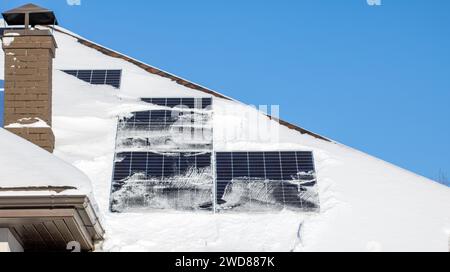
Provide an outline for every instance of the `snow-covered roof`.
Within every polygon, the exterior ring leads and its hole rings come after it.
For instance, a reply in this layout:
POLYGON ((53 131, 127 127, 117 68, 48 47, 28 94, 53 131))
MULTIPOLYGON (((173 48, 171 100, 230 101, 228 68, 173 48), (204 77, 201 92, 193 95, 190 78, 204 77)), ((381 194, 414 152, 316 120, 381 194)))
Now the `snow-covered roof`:
POLYGON ((92 192, 91 183, 88 177, 71 165, 65 162, 44 150, 13 134, 5 130, 0 128, 0 195, 25 195, 42 194, 58 194, 56 193, 88 195, 92 192))
MULTIPOLYGON (((448 251, 448 240, 450 233, 450 188, 444 186, 341 144, 320 140, 309 134, 273 123, 280 131, 275 138, 260 140, 253 138, 254 131, 247 130, 254 121, 246 113, 255 110, 237 101, 214 96, 214 147, 216 151, 306 150, 313 151, 317 170, 321 210, 320 214, 304 214, 288 211, 265 214, 222 214, 218 215, 168 212, 160 213, 109 214, 109 205, 117 121, 117 116, 132 111, 148 109, 148 105, 139 102, 139 97, 204 97, 213 95, 178 83, 170 78, 146 70, 123 58, 106 54, 97 48, 79 41, 78 36, 66 34, 67 30, 55 31, 58 48, 54 65, 53 96, 53 128, 56 138, 55 155, 86 173, 92 181, 94 195, 105 217, 104 224, 108 234, 103 249, 114 251, 286 251, 448 251), (120 91, 108 86, 91 85, 59 71, 64 69, 120 69, 124 72, 120 91), (236 131, 236 137, 231 140, 225 136, 231 131, 236 131)), ((18 138, 3 132, 8 140, 19 144, 18 154, 7 144, 8 150, 1 146, 0 159, 8 164, 8 157, 29 156, 24 153, 36 149, 18 138)), ((67 168, 49 162, 48 166, 35 165, 25 172, 18 165, 14 169, 26 177, 43 169, 62 169, 67 168)), ((52 180, 62 182, 66 185, 76 181, 70 177, 62 180, 55 176, 52 180)), ((51 155, 40 152, 45 161, 51 155)), ((14 173, 2 167, 0 171, 8 171, 8 177, 14 173)), ((13 179, 17 182, 21 185, 24 179, 13 179)), ((262 113, 259 118, 268 119, 262 113)), ((0 62, 0 73, 3 66, 0 62)))

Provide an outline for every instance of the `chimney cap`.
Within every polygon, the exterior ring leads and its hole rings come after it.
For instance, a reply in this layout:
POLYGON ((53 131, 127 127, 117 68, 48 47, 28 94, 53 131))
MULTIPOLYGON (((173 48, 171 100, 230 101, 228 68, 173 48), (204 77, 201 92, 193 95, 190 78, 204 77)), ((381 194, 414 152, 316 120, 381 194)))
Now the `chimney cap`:
POLYGON ((4 19, 8 25, 24 25, 27 27, 28 25, 32 26, 39 25, 59 25, 55 15, 53 11, 52 11, 30 3, 8 11, 2 13, 4 19), (29 19, 29 21, 27 25, 27 15, 29 19))

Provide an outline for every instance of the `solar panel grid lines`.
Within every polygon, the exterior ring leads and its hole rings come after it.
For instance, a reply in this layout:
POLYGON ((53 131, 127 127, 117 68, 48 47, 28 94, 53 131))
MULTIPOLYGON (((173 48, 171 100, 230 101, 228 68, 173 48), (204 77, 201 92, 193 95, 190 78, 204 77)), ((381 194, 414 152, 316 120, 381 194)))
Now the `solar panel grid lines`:
MULTIPOLYGON (((172 108, 172 110, 168 110, 164 109, 138 112, 135 112, 133 117, 126 120, 129 122, 134 122, 135 127, 144 125, 144 126, 148 124, 150 128, 155 127, 157 128, 164 125, 171 124, 178 120, 180 116, 186 116, 187 114, 181 110, 183 107, 189 109, 194 109, 197 107, 203 110, 212 105, 212 99, 210 98, 197 99, 191 98, 143 98, 142 101, 160 106, 172 108), (175 109, 181 109, 178 111, 175 109)), ((193 116, 189 121, 192 124, 196 122, 196 118, 200 118, 201 114, 200 114, 193 111, 189 113, 193 116)))
POLYGON ((142 101, 163 107, 147 111, 133 112, 129 118, 122 118, 119 122, 116 143, 116 149, 125 149, 133 147, 142 148, 149 150, 159 150, 163 149, 169 151, 189 149, 194 150, 212 150, 213 140, 212 113, 212 98, 141 98, 142 101))
POLYGON ((127 118, 122 121, 122 125, 128 128, 148 130, 155 130, 166 129, 170 127, 183 128, 189 128, 193 129, 210 130, 210 129, 204 121, 204 117, 193 115, 188 115, 184 113, 175 111, 155 110, 151 111, 134 112, 130 118, 127 118))
POLYGON ((120 89, 121 84, 122 70, 61 70, 64 72, 88 83, 96 85, 109 85, 114 87, 120 89))
POLYGON ((235 202, 238 194, 241 202, 239 206, 252 206, 256 205, 269 207, 275 205, 281 205, 284 207, 292 207, 311 210, 318 209, 318 199, 315 176, 315 169, 313 159, 312 152, 295 152, 216 152, 216 178, 217 182, 216 189, 217 202, 229 202, 228 199, 235 202), (265 190, 265 195, 261 193, 265 190), (300 162, 297 157, 301 158, 300 162))
POLYGON ((211 153, 186 152, 176 153, 134 152, 124 152, 116 154, 116 161, 114 165, 114 172, 111 201, 111 211, 122 212, 135 208, 158 209, 172 208, 182 210, 200 209, 200 206, 206 202, 210 202, 212 193, 211 158, 211 153), (155 199, 160 200, 159 203, 155 199))
POLYGON ((207 108, 212 106, 212 98, 194 98, 190 97, 188 98, 142 98, 141 100, 144 102, 154 104, 160 106, 172 108, 179 107, 183 107, 189 109, 207 109, 207 108))
POLYGON ((116 181, 125 179, 139 173, 144 173, 146 177, 161 178, 171 177, 175 174, 179 174, 189 169, 189 167, 200 168, 210 167, 211 163, 211 153, 203 153, 185 152, 165 154, 166 153, 144 152, 123 152, 116 154, 115 171, 114 180, 116 181))

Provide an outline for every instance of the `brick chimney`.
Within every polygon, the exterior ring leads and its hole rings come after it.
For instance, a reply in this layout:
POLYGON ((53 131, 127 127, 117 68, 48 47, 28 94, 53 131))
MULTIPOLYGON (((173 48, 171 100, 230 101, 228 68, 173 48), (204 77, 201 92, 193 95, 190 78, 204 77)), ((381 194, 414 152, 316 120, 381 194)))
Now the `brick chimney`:
POLYGON ((8 19, 12 22, 21 23, 12 20, 17 20, 18 16, 6 17, 10 15, 25 14, 22 18, 25 28, 16 30, 5 30, 3 40, 3 48, 5 55, 4 106, 4 125, 7 130, 41 147, 49 152, 53 152, 55 144, 55 138, 52 129, 52 72, 53 60, 57 46, 52 33, 48 30, 41 30, 28 27, 39 24, 39 20, 49 17, 39 15, 49 11, 33 5, 33 7, 27 6, 2 14, 9 24, 8 19))

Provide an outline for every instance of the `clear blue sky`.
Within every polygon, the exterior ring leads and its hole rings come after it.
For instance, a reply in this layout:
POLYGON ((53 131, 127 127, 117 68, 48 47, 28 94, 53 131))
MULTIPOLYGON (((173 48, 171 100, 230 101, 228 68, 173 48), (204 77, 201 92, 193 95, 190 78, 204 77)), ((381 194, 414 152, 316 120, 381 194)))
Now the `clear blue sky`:
MULTIPOLYGON (((436 179, 440 170, 450 175, 450 0, 382 0, 382 7, 367 6, 366 0, 244 0, 197 0, 159 1, 137 0, 130 1, 82 0, 80 6, 68 6, 65 0, 35 0, 36 4, 55 10, 63 26, 88 38, 151 64, 219 91, 248 103, 257 104, 280 104, 282 118, 341 142, 428 177, 436 179)), ((2 11, 29 1, 0 0, 2 11)))

